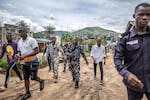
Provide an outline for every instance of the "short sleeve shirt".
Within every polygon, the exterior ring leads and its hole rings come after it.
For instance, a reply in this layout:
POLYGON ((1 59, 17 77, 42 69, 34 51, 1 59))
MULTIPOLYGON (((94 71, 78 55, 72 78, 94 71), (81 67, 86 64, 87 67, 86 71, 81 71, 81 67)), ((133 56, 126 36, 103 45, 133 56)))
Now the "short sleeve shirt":
POLYGON ((2 48, 2 52, 5 52, 7 55, 7 59, 8 63, 12 63, 16 61, 15 54, 17 54, 17 43, 15 42, 10 42, 12 43, 7 43, 3 44, 2 48))
POLYGON ((21 52, 21 56, 25 56, 33 52, 36 47, 38 47, 37 41, 33 38, 28 36, 25 40, 21 39, 19 40, 18 45, 18 51, 20 51, 21 52))

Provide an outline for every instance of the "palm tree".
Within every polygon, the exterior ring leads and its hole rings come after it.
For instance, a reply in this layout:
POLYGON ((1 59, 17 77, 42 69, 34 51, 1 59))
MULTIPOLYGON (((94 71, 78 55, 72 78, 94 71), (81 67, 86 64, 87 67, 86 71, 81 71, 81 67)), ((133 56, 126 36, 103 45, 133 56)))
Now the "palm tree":
POLYGON ((50 35, 50 34, 54 34, 55 27, 49 24, 49 25, 44 27, 44 28, 46 31, 46 38, 49 39, 50 35))
POLYGON ((24 20, 21 20, 17 22, 16 25, 19 26, 27 26, 27 22, 26 24, 24 20))

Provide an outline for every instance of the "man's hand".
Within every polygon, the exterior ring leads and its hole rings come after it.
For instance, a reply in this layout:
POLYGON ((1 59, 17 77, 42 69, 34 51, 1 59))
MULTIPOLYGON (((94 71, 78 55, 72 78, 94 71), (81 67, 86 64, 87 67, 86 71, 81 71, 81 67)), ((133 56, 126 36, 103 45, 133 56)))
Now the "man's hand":
POLYGON ((73 53, 69 53, 68 56, 73 57, 75 55, 73 53))
POLYGON ((130 85, 134 87, 136 87, 142 89, 144 86, 142 82, 133 74, 129 74, 128 79, 127 80, 130 85))
POLYGON ((16 54, 15 56, 18 60, 20 58, 20 54, 16 54))
POLYGON ((104 66, 106 63, 106 61, 104 61, 104 66))
POLYGON ((67 63, 67 59, 65 58, 63 59, 65 63, 67 63))
POLYGON ((106 57, 104 57, 104 66, 106 63, 106 57))
POLYGON ((20 60, 23 60, 25 57, 26 56, 20 56, 20 60))

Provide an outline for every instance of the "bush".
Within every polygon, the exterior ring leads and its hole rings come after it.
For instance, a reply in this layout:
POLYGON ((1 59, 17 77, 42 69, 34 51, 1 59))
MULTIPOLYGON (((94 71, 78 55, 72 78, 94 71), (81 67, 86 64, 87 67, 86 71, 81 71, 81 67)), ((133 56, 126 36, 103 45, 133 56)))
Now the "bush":
POLYGON ((90 56, 90 52, 88 51, 86 52, 85 53, 86 57, 89 57, 90 56))
POLYGON ((7 61, 4 59, 3 58, 0 62, 0 67, 6 69, 8 65, 7 61))
POLYGON ((23 69, 22 68, 22 64, 21 66, 20 62, 17 62, 16 64, 19 70, 23 69))
POLYGON ((89 52, 90 51, 91 51, 92 46, 96 44, 94 43, 88 43, 89 52))
POLYGON ((39 58, 40 60, 39 64, 41 68, 42 68, 47 66, 47 62, 44 56, 40 56, 39 58))

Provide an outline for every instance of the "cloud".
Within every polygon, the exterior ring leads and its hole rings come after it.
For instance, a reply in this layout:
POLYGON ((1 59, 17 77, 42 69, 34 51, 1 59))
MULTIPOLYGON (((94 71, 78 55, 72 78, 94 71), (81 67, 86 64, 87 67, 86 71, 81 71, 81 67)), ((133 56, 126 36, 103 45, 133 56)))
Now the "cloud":
POLYGON ((143 2, 149 2, 149 0, 138 0, 134 1, 128 0, 56 0, 38 0, 38 2, 35 0, 29 0, 31 1, 23 0, 9 0, 11 1, 5 0, 1 0, 0 3, 0 16, 4 17, 2 18, 4 19, 0 19, 6 22, 15 24, 18 20, 23 19, 27 21, 33 31, 38 31, 43 30, 43 26, 45 26, 49 24, 56 26, 56 30, 68 30, 70 31, 75 30, 89 26, 98 26, 114 30, 118 32, 124 32, 126 25, 129 20, 133 20, 132 15, 134 11, 134 8, 138 3, 143 2))

